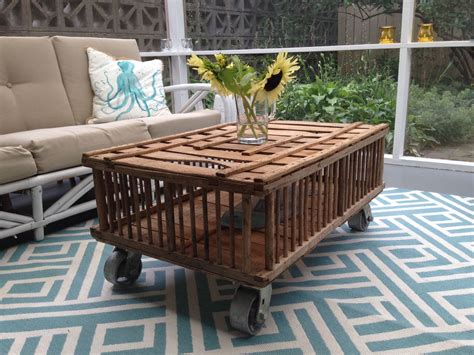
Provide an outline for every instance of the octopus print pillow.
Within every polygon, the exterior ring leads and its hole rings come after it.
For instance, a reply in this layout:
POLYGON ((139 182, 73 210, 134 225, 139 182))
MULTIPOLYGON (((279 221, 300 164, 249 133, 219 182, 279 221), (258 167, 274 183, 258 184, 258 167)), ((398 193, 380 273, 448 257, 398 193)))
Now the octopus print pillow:
POLYGON ((171 114, 167 106, 162 81, 162 62, 158 60, 143 62, 131 60, 118 60, 106 54, 91 48, 86 48, 89 61, 89 74, 94 95, 93 102, 93 119, 88 123, 97 123, 137 118, 153 117, 171 114))

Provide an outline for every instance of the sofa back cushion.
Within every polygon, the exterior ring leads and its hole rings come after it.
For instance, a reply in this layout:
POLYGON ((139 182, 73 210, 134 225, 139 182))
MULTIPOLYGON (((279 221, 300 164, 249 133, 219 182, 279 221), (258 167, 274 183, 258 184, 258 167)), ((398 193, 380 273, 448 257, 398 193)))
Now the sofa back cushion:
POLYGON ((0 37, 0 134, 10 133, 35 129, 74 125, 74 120, 62 81, 54 49, 50 40, 45 37, 0 37))
POLYGON ((104 38, 74 37, 54 36, 52 40, 56 53, 60 69, 64 84, 74 116, 76 124, 85 124, 92 116, 92 108, 93 94, 89 77, 88 66, 87 48, 91 47, 114 57, 135 60, 140 60, 140 53, 136 41, 131 39, 112 39, 104 38))

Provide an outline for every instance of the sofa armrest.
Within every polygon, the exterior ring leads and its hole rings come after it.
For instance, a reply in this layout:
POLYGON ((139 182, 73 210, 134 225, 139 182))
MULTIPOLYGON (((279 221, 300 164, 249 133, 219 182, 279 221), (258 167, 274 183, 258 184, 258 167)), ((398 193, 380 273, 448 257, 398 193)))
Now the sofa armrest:
MULTIPOLYGON (((203 83, 191 83, 187 84, 181 84, 168 86, 164 87, 165 94, 180 91, 188 91, 193 92, 191 96, 184 104, 177 113, 186 113, 191 111, 196 108, 203 109, 202 101, 211 91, 211 85, 203 83)), ((221 122, 230 122, 235 120, 235 109, 232 105, 233 100, 229 97, 222 97, 216 94, 214 101, 213 109, 217 110, 221 112, 221 122)))

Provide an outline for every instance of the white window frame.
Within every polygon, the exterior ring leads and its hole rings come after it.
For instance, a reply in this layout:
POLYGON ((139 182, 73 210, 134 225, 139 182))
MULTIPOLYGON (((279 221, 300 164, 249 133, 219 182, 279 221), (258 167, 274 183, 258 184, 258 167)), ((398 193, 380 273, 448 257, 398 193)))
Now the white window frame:
MULTIPOLYGON (((400 42, 392 44, 365 44, 301 47, 236 49, 226 50, 209 50, 185 51, 181 46, 181 39, 186 38, 185 11, 184 0, 165 0, 167 15, 168 37, 172 39, 173 47, 171 51, 165 52, 141 52, 142 57, 171 57, 171 77, 172 85, 188 83, 188 71, 186 65, 186 58, 193 53, 199 55, 210 55, 218 53, 243 55, 254 54, 271 54, 286 51, 290 53, 335 52, 381 49, 390 49, 399 50, 399 63, 393 153, 385 155, 385 164, 391 168, 386 171, 394 176, 384 176, 390 185, 409 188, 417 188, 464 195, 474 196, 474 162, 411 157, 404 155, 404 150, 411 70, 412 49, 427 48, 474 47, 474 40, 456 41, 412 42, 412 36, 415 17, 415 0, 403 0, 403 5, 400 42), (399 169, 416 169, 416 173, 404 178, 399 169), (437 181, 436 176, 442 176, 443 181, 437 181), (442 174, 435 173, 442 170, 442 174)), ((174 101, 177 108, 187 98, 175 95, 174 101)))

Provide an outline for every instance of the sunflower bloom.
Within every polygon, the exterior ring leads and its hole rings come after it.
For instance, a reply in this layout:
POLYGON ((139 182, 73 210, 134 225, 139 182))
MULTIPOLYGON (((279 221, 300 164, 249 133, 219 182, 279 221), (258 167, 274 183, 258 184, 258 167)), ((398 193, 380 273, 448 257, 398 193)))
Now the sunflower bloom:
POLYGON ((295 78, 294 74, 299 68, 297 59, 293 57, 288 57, 288 53, 284 52, 278 54, 277 58, 272 64, 268 66, 267 72, 262 79, 253 85, 251 93, 256 96, 257 101, 261 102, 266 101, 270 104, 274 103, 279 98, 283 91, 286 84, 295 78))
POLYGON ((205 66, 204 61, 194 54, 192 54, 192 55, 189 59, 188 58, 187 65, 191 67, 195 70, 199 71, 199 69, 205 69, 205 66))
POLYGON ((221 68, 225 68, 227 65, 227 57, 226 59, 225 55, 219 53, 214 55, 215 58, 217 63, 218 63, 221 68))

